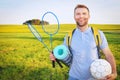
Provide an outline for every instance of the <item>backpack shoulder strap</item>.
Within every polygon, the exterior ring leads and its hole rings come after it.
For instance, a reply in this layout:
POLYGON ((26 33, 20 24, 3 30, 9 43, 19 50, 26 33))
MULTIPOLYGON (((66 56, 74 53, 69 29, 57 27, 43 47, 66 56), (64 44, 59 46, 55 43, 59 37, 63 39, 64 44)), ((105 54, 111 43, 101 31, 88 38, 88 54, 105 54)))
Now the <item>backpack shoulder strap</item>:
POLYGON ((102 45, 101 44, 101 39, 99 31, 97 30, 100 30, 95 27, 91 27, 94 37, 97 47, 98 46, 102 45))
POLYGON ((66 38, 66 43, 69 47, 70 46, 71 40, 73 34, 76 29, 74 29, 70 32, 69 32, 67 37, 66 38))
POLYGON ((91 27, 94 37, 96 44, 98 53, 98 57, 101 58, 100 51, 101 39, 100 34, 97 28, 93 27, 91 27))

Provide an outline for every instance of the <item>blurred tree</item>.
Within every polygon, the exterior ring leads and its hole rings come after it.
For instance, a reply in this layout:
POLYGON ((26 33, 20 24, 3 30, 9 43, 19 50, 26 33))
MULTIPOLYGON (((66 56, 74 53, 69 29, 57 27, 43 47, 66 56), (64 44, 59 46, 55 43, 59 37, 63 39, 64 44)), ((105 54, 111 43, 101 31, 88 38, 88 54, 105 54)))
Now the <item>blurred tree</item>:
POLYGON ((28 20, 23 23, 24 24, 26 25, 28 23, 34 25, 43 25, 41 24, 47 25, 50 23, 46 21, 41 21, 38 19, 31 19, 33 20, 28 20))

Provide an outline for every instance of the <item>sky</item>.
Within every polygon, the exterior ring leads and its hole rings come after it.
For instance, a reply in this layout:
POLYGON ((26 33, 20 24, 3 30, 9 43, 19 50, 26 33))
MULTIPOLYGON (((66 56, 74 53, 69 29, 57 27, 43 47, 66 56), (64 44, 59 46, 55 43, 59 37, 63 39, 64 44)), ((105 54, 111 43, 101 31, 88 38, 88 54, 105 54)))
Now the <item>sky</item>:
POLYGON ((60 24, 65 24, 70 23, 74 24, 75 23, 74 18, 74 12, 73 14, 74 9, 77 4, 83 4, 87 6, 90 10, 90 14, 91 16, 89 22, 91 24, 120 24, 120 0, 0 0, 0 24, 21 24, 26 21, 28 20, 35 19, 39 19, 41 20, 44 13, 48 11, 50 11, 57 15, 57 16, 59 20, 60 24))

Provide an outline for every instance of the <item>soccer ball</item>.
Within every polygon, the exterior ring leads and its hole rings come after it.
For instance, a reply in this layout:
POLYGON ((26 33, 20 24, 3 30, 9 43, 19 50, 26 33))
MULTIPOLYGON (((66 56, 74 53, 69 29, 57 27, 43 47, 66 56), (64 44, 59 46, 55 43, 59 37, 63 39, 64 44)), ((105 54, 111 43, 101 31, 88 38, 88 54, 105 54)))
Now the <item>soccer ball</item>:
POLYGON ((96 59, 95 62, 94 60, 90 66, 90 71, 92 76, 96 79, 104 79, 105 77, 106 76, 110 74, 111 74, 112 71, 111 66, 106 60, 102 59, 96 59))

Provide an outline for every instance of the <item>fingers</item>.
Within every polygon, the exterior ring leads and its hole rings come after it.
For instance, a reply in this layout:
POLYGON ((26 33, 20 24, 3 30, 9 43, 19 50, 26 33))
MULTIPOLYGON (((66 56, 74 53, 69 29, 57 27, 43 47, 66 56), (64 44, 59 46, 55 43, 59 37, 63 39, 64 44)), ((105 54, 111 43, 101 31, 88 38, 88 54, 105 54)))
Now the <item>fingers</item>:
POLYGON ((105 76, 106 80, 115 80, 116 76, 113 74, 109 74, 111 75, 107 75, 106 78, 105 76))
POLYGON ((56 60, 53 54, 51 52, 50 55, 50 60, 55 61, 56 61, 56 60))
POLYGON ((104 78, 108 79, 112 76, 110 75, 108 75, 104 78))

